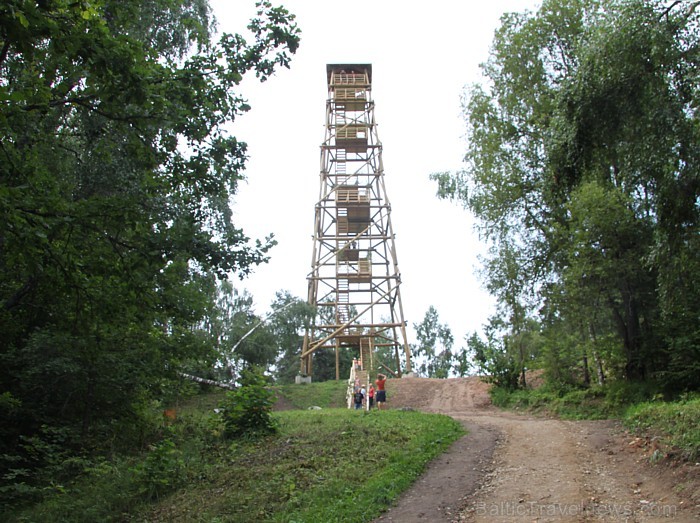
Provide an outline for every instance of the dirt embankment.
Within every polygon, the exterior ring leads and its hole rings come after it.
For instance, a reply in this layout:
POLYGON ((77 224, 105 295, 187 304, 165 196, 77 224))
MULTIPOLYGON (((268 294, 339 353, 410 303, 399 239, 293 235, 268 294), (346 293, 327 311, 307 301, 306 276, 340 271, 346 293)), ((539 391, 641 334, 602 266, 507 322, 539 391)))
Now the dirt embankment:
POLYGON ((525 416, 500 411, 489 405, 488 386, 476 378, 442 379, 404 378, 388 381, 388 408, 411 408, 450 415, 464 424, 470 433, 459 440, 443 455, 430 464, 426 472, 392 509, 376 520, 383 522, 595 522, 619 521, 647 523, 665 521, 700 522, 700 464, 677 467, 664 463, 653 465, 648 460, 654 445, 648 448, 642 440, 628 435, 615 421, 566 421, 525 416))

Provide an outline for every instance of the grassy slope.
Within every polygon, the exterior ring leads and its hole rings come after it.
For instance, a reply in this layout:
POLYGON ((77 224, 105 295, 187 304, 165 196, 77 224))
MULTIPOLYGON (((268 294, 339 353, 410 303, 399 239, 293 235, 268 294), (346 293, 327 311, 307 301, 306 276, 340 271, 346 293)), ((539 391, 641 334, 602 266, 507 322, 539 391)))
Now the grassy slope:
POLYGON ((168 521, 244 522, 257 521, 359 522, 372 520, 420 475, 426 464, 464 433, 462 427, 452 419, 441 415, 399 411, 368 412, 326 407, 345 403, 345 389, 343 383, 320 383, 277 389, 287 402, 302 409, 314 405, 323 406, 323 410, 288 410, 274 413, 281 429, 276 436, 257 441, 224 441, 220 436, 220 426, 213 410, 222 396, 219 392, 193 398, 179 413, 177 422, 163 429, 163 437, 148 454, 136 458, 118 457, 95 468, 90 476, 20 514, 5 515, 8 521, 168 521))
POLYGON ((684 459, 690 461, 697 461, 700 457, 700 398, 670 402, 647 402, 634 405, 627 410, 624 417, 625 425, 632 430, 660 438, 662 442, 671 447, 684 459))
POLYGON ((283 398, 291 406, 296 409, 306 409, 313 406, 318 406, 324 408, 342 408, 346 406, 346 397, 347 383, 344 381, 329 381, 317 383, 280 386, 275 388, 278 396, 283 398))

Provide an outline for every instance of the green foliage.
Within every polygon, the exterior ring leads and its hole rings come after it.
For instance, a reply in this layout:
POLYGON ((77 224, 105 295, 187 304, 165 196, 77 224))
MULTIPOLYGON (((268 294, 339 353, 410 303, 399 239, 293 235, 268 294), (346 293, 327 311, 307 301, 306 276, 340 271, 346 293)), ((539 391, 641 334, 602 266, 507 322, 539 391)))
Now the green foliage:
POLYGON ((183 472, 184 464, 181 451, 177 449, 175 444, 170 438, 165 438, 150 448, 148 453, 144 459, 129 471, 133 474, 133 482, 138 494, 146 499, 156 499, 174 490, 184 482, 183 472))
POLYGON ((87 457, 75 454, 73 450, 78 435, 68 428, 43 425, 37 433, 31 436, 21 436, 18 446, 14 451, 0 455, 0 462, 3 472, 0 492, 6 501, 12 503, 38 499, 47 492, 63 492, 66 485, 83 472, 92 463, 87 457))
POLYGON ((464 377, 469 375, 473 367, 468 348, 462 348, 458 352, 454 354, 454 362, 453 371, 457 377, 464 377))
POLYGON ((598 182, 582 183, 571 192, 568 208, 571 216, 569 224, 571 238, 566 266, 562 271, 564 286, 570 299, 579 305, 577 312, 585 313, 591 310, 583 307, 597 304, 608 307, 617 320, 617 329, 621 337, 628 341, 622 345, 626 351, 625 377, 639 379, 643 377, 645 368, 654 360, 648 349, 654 344, 653 332, 649 331, 646 337, 642 338, 639 324, 648 325, 652 323, 656 309, 652 292, 654 271, 640 268, 639 261, 647 254, 652 235, 651 220, 635 217, 633 199, 622 191, 612 187, 603 187, 598 182), (638 305, 645 301, 649 308, 642 308, 638 305))
POLYGON ((568 332, 562 332, 553 325, 549 325, 542 345, 540 361, 544 368, 546 381, 552 388, 559 388, 572 387, 581 382, 580 369, 580 355, 578 351, 578 337, 568 332))
POLYGON ((363 521, 376 516, 418 477, 429 461, 447 448, 463 431, 459 423, 446 416, 410 412, 386 411, 379 415, 345 409, 287 411, 276 414, 280 422, 279 436, 256 441, 238 440, 228 447, 221 447, 219 457, 225 462, 212 468, 206 479, 191 483, 189 488, 178 493, 176 502, 163 502, 140 514, 146 520, 166 506, 170 517, 183 520, 192 519, 196 509, 197 517, 208 520, 224 517, 234 521, 363 521))
MULTIPOLYGON (((314 352, 312 359, 313 379, 315 382, 336 381, 336 355, 334 349, 321 349, 314 352)), ((359 357, 359 350, 355 348, 349 348, 344 350, 340 350, 338 356, 338 376, 341 380, 346 379, 350 374, 353 358, 359 357)), ((288 372, 287 376, 281 376, 284 383, 288 383, 299 371, 299 356, 294 360, 290 361, 290 366, 287 368, 288 372)), ((375 352, 375 357, 381 358, 378 352, 375 352)), ((298 354, 302 352, 299 349, 298 354)))
POLYGON ((120 517, 139 506, 142 501, 134 496, 134 486, 131 481, 132 475, 129 471, 131 464, 117 458, 111 461, 102 461, 87 469, 84 476, 59 492, 45 492, 40 503, 10 510, 10 507, 5 507, 5 512, 0 512, 4 521, 13 522, 42 521, 60 521, 68 523, 88 523, 96 521, 118 521, 120 517))
POLYGON ((695 385, 700 374, 700 322, 688 323, 688 317, 693 315, 687 311, 700 310, 700 305, 694 301, 694 297, 683 292, 678 292, 679 296, 672 298, 673 304, 664 313, 664 338, 668 340, 667 344, 664 348, 664 355, 668 363, 666 368, 659 372, 659 377, 667 390, 677 393, 696 389, 695 385))
MULTIPOLYGON (((276 343, 276 353, 278 357, 276 363, 276 378, 281 383, 293 383, 295 378, 299 371, 304 330, 310 323, 316 312, 312 306, 287 291, 278 291, 271 306, 271 316, 269 322, 270 330, 274 335, 276 343)), ((324 370, 324 365, 319 365, 318 375, 314 377, 320 380, 324 370)), ((332 379, 335 379, 335 363, 333 360, 333 372, 332 379)))
POLYGON ((216 341, 216 350, 219 360, 219 368, 216 373, 210 368, 207 373, 199 371, 198 375, 206 374, 219 381, 232 382, 241 369, 251 365, 267 368, 273 364, 277 355, 276 338, 264 319, 254 313, 254 298, 248 291, 238 292, 229 281, 224 281, 219 284, 216 312, 207 319, 208 327, 216 341))
POLYGON ((700 162, 695 72, 700 65, 700 14, 693 3, 652 1, 584 0, 573 2, 546 0, 536 12, 505 14, 492 44, 490 56, 482 68, 487 81, 465 92, 464 109, 469 138, 464 172, 434 174, 439 196, 459 201, 477 216, 479 233, 490 245, 483 272, 487 288, 497 298, 505 345, 519 346, 521 364, 540 352, 522 344, 528 318, 538 313, 547 375, 558 382, 584 384, 622 378, 631 381, 659 378, 668 391, 694 390, 700 384, 698 314, 700 310, 698 228, 700 221, 700 162))
POLYGON ((450 375, 454 362, 452 349, 454 342, 454 338, 448 325, 440 323, 438 311, 431 305, 426 312, 423 321, 419 324, 413 324, 417 337, 417 343, 411 347, 412 359, 414 363, 414 371, 419 375, 435 378, 446 378, 450 375))
POLYGON ((267 258, 274 239, 251 240, 233 223, 230 202, 244 174, 247 145, 228 134, 227 124, 251 108, 235 92, 245 75, 268 79, 278 66, 287 67, 300 37, 292 14, 261 1, 248 39, 228 33, 213 41, 211 9, 205 0, 110 0, 95 2, 11 0, 0 4, 0 267, 0 392, 8 421, 0 430, 0 455, 11 456, 11 462, 0 462, 0 487, 43 490, 54 475, 53 451, 35 452, 39 441, 50 443, 56 434, 71 433, 61 444, 61 451, 72 457, 108 447, 118 428, 137 418, 135 408, 166 397, 179 381, 178 371, 190 366, 211 367, 217 359, 215 339, 203 324, 215 308, 216 280, 231 274, 242 276, 267 258))
POLYGON ((632 405, 648 401, 661 396, 661 390, 658 383, 651 381, 623 382, 618 381, 607 384, 603 389, 606 403, 613 408, 623 409, 632 405))
POLYGON ((261 372, 253 368, 248 368, 243 370, 240 381, 240 387, 233 391, 227 392, 225 399, 221 402, 222 416, 224 427, 224 436, 228 438, 237 438, 241 437, 254 438, 275 433, 278 429, 275 420, 272 416, 272 408, 274 404, 274 392, 270 390, 267 381, 261 372))
POLYGON ((627 411, 623 420, 626 426, 635 432, 660 437, 663 443, 668 446, 671 453, 677 453, 684 459, 696 462, 700 455, 700 398, 693 397, 675 402, 648 402, 635 405, 627 411))
POLYGON ((164 426, 161 405, 151 403, 149 414, 142 414, 142 423, 150 426, 139 429, 147 434, 150 441, 142 450, 131 448, 121 449, 116 445, 109 457, 87 459, 81 464, 82 472, 71 477, 58 488, 44 489, 38 503, 13 510, 6 506, 0 516, 3 521, 55 521, 88 523, 96 521, 122 521, 145 506, 169 498, 169 494, 205 476, 211 464, 205 459, 211 451, 213 459, 217 459, 216 447, 221 441, 221 422, 213 410, 221 396, 218 391, 214 394, 189 398, 177 411, 177 420, 164 426))
POLYGON ((634 382, 618 381, 606 385, 583 388, 571 385, 555 386, 549 384, 536 389, 509 390, 502 387, 493 387, 490 392, 493 403, 499 407, 553 415, 566 419, 604 419, 614 417, 622 417, 630 406, 650 400, 658 395, 659 385, 652 382, 634 382))
POLYGON ((482 340, 477 333, 473 333, 467 340, 468 349, 478 371, 484 381, 494 384, 496 388, 502 388, 510 391, 519 388, 519 379, 523 368, 516 355, 508 348, 503 339, 499 339, 495 335, 496 326, 500 323, 492 317, 490 325, 486 330, 486 340, 482 340))

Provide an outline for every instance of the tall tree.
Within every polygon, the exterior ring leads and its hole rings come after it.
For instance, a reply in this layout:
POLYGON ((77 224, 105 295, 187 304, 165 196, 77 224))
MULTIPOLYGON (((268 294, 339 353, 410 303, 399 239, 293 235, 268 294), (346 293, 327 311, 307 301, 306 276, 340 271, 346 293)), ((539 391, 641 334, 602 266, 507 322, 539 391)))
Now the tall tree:
POLYGON ((482 376, 484 380, 497 386, 509 390, 518 389, 521 367, 518 363, 517 355, 513 353, 512 346, 507 343, 507 336, 503 331, 506 324, 497 316, 492 316, 485 328, 485 340, 476 333, 472 333, 466 340, 470 356, 474 362, 478 374, 482 376))
POLYGON ((453 362, 452 348, 454 343, 454 338, 448 325, 440 323, 439 315, 436 309, 431 305, 427 311, 422 322, 413 326, 416 332, 417 343, 412 346, 412 358, 417 363, 416 370, 419 374, 432 378, 445 378, 449 377, 453 362))
POLYGON ((20 438, 37 434, 42 425, 64 426, 83 434, 71 441, 80 446, 94 424, 116 428, 112 421, 131 416, 188 359, 210 358, 210 349, 192 330, 212 308, 212 278, 244 274, 267 258, 273 239, 251 241, 233 222, 229 201, 244 173, 246 144, 229 135, 223 126, 250 108, 234 89, 248 72, 266 80, 277 66, 287 66, 300 38, 292 14, 267 2, 259 2, 257 16, 249 23, 253 41, 229 33, 213 42, 211 13, 206 0, 106 0, 101 2, 8 0, 0 5, 0 332, 0 391, 5 399, 0 405, 11 424, 1 432, 0 454, 31 462, 32 455, 15 455, 20 438))
POLYGON ((217 353, 226 378, 238 380, 242 368, 255 367, 263 372, 267 371, 274 363, 277 356, 277 347, 275 337, 266 321, 255 313, 253 296, 247 291, 239 292, 227 281, 223 281, 220 287, 219 308, 222 313, 221 335, 217 353))
MULTIPOLYGON (((293 383, 295 378, 300 373, 301 352, 303 344, 303 332, 310 323, 315 313, 314 308, 304 301, 288 292, 283 290, 276 293, 275 299, 271 305, 271 311, 269 319, 270 330, 275 337, 277 358, 275 375, 281 383, 293 383)), ((335 367, 333 363, 333 377, 335 367)))
POLYGON ((685 387, 697 382, 700 372, 697 364, 700 348, 697 307, 700 291, 687 280, 689 274, 697 275, 700 183, 697 115, 694 108, 698 102, 695 71, 700 64, 700 28, 696 2, 635 2, 613 4, 608 15, 591 31, 589 45, 581 51, 580 67, 562 89, 555 126, 560 130, 559 139, 552 145, 552 171, 558 173, 555 189, 571 198, 580 187, 592 181, 611 194, 609 200, 619 199, 619 192, 624 195, 627 212, 613 221, 605 243, 608 256, 618 250, 616 291, 619 299, 610 302, 626 354, 628 377, 639 377, 646 369, 658 372, 672 387, 685 387))
POLYGON ((577 317, 559 314, 557 323, 570 320, 569 331, 580 331, 577 344, 588 345, 594 338, 607 339, 611 327, 618 337, 617 351, 624 359, 624 375, 629 379, 647 378, 651 373, 664 378, 669 386, 679 388, 698 384, 698 290, 689 283, 697 275, 699 199, 697 116, 698 91, 693 86, 700 56, 697 2, 549 0, 535 13, 505 15, 495 37, 491 55, 483 69, 489 84, 471 88, 464 102, 470 139, 465 172, 435 175, 441 196, 459 199, 478 216, 483 237, 493 244, 490 266, 509 263, 503 253, 516 252, 525 287, 541 306, 549 295, 570 312, 587 310, 595 299, 612 321, 597 318, 585 328, 577 317))
POLYGON ((499 246, 500 252, 485 263, 487 288, 492 295, 497 297, 497 302, 500 315, 507 320, 506 325, 510 328, 506 335, 514 350, 520 372, 520 382, 523 387, 527 385, 525 371, 531 356, 526 345, 528 318, 528 301, 531 291, 527 283, 527 271, 523 269, 524 264, 522 260, 523 253, 513 248, 509 242, 503 241, 499 246))

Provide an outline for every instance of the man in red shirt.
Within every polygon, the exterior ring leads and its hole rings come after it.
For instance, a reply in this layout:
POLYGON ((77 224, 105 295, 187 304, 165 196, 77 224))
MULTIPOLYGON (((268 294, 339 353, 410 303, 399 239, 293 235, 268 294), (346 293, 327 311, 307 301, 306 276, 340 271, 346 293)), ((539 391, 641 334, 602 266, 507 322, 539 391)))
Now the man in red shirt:
POLYGON ((386 393, 385 389, 386 379, 386 375, 382 374, 378 374, 375 383, 377 387, 376 396, 377 410, 381 410, 382 406, 386 401, 386 393))

